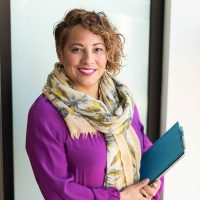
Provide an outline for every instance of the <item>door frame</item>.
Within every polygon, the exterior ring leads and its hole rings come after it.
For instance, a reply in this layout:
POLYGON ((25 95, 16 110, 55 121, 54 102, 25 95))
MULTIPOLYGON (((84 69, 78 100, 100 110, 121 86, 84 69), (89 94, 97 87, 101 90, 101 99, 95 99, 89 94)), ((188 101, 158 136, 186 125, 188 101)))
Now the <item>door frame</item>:
POLYGON ((0 40, 0 78, 1 76, 0 85, 0 92, 1 90, 0 96, 0 138, 1 147, 0 158, 0 168, 1 172, 0 173, 3 176, 0 176, 0 189, 1 193, 0 194, 2 199, 9 200, 14 200, 14 184, 13 161, 13 135, 12 128, 13 130, 12 123, 12 82, 11 75, 12 77, 11 70, 11 43, 10 8, 10 0, 0 0, 0 31, 1 35, 0 40))
POLYGON ((152 0, 151 3, 151 9, 150 14, 151 12, 150 21, 150 35, 149 58, 149 63, 148 86, 148 101, 147 124, 147 134, 153 143, 154 142, 160 137, 161 111, 161 102, 162 80, 162 71, 163 65, 162 67, 163 57, 163 50, 164 28, 164 18, 165 0, 152 0))

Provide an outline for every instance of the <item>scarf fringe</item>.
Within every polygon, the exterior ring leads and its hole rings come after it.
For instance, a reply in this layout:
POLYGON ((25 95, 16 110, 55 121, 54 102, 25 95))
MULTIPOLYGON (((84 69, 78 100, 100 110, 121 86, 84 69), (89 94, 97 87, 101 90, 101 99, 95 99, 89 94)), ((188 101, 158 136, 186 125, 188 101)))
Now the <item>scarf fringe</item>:
POLYGON ((70 132, 70 134, 73 140, 74 139, 79 139, 80 137, 85 138, 89 135, 92 137, 95 136, 99 136, 100 134, 98 131, 97 132, 93 132, 81 133, 77 133, 73 134, 75 133, 71 134, 70 132))

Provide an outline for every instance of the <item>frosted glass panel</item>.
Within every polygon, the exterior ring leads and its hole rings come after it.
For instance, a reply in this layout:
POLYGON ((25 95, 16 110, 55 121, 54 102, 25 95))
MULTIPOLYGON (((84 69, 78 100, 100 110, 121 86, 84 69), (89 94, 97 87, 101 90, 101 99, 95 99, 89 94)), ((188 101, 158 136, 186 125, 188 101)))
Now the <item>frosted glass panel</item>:
POLYGON ((123 62, 125 66, 118 78, 128 84, 133 93, 137 104, 139 108, 142 121, 146 126, 147 106, 147 89, 148 67, 149 27, 150 0, 123 0, 125 1, 113 0, 109 1, 103 0, 99 1, 89 0, 75 0, 71 1, 63 0, 11 0, 11 19, 12 41, 12 69, 13 105, 14 149, 14 169, 15 191, 15 200, 42 200, 43 198, 36 183, 28 158, 25 151, 25 140, 27 116, 28 111, 32 103, 40 93, 48 74, 53 68, 54 63, 57 61, 53 36, 53 26, 63 17, 66 10, 74 8, 85 8, 89 10, 104 11, 118 28, 121 33, 125 36, 126 40, 125 49, 126 57, 123 62))

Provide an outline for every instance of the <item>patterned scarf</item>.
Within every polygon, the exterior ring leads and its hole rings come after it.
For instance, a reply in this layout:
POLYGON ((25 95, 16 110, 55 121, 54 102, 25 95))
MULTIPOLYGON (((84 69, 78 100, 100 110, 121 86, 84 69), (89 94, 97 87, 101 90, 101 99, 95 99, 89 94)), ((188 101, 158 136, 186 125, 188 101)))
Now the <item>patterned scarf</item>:
POLYGON ((78 139, 81 134, 87 136, 88 134, 93 135, 98 134, 98 131, 102 132, 105 136, 107 151, 107 169, 104 184, 105 187, 116 187, 119 191, 126 187, 139 181, 139 175, 141 152, 140 144, 137 136, 134 130, 131 126, 131 123, 133 115, 134 101, 127 87, 112 77, 108 73, 104 73, 99 82, 99 101, 90 96, 76 90, 71 81, 65 74, 63 66, 59 63, 56 63, 53 71, 49 74, 46 85, 43 89, 43 91, 46 97, 58 110, 64 119, 69 129, 70 134, 73 139, 78 139))

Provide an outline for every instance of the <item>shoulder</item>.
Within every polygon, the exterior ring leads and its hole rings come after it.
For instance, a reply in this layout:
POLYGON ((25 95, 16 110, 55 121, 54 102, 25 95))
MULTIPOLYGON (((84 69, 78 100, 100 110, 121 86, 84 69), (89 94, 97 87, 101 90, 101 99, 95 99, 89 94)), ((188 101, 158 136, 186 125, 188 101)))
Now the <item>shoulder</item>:
POLYGON ((41 94, 35 101, 32 105, 29 111, 29 115, 34 115, 38 117, 42 117, 48 119, 46 118, 52 117, 56 117, 61 118, 60 114, 58 112, 54 106, 49 101, 44 95, 45 94, 41 94))
POLYGON ((134 126, 135 128, 135 126, 140 129, 141 129, 141 125, 142 125, 140 121, 140 118, 138 110, 136 104, 134 104, 133 112, 132 121, 132 126, 134 126))
POLYGON ((152 144, 148 137, 144 132, 144 127, 140 119, 139 111, 138 110, 136 104, 134 107, 134 112, 132 122, 132 126, 134 129, 140 141, 142 152, 142 153, 146 151, 152 144))
POLYGON ((62 141, 66 139, 66 132, 68 132, 68 130, 66 124, 64 120, 60 114, 52 104, 48 100, 44 95, 45 94, 41 94, 35 101, 32 105, 29 111, 28 116, 28 120, 27 131, 31 131, 33 135, 34 134, 41 134, 41 130, 43 134, 51 134, 61 139, 62 141))

